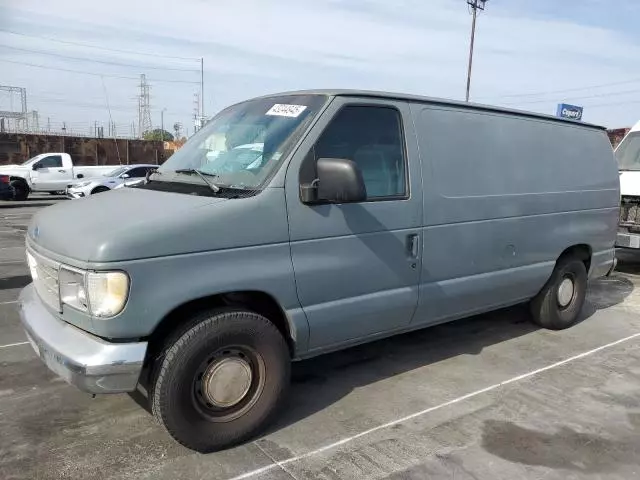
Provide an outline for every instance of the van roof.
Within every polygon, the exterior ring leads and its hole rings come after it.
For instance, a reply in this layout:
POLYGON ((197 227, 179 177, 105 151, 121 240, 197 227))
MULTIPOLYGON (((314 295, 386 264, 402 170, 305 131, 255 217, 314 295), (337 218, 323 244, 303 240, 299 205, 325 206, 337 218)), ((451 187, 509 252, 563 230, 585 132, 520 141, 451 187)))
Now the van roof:
POLYGON ((285 95, 309 95, 316 94, 334 96, 367 97, 372 98, 400 100, 414 102, 454 106, 477 110, 505 113, 542 119, 572 124, 578 126, 588 127, 605 130, 605 127, 580 121, 566 119, 550 115, 526 111, 476 103, 459 101, 441 98, 391 92, 349 89, 318 89, 314 90, 304 90, 283 92, 266 95, 259 98, 267 98, 285 95))

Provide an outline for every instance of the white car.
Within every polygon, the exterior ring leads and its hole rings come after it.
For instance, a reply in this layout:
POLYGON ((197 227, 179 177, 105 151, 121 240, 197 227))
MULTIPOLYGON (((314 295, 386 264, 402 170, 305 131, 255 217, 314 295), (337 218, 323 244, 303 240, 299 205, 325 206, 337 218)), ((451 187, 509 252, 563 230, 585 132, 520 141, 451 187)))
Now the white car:
POLYGON ((121 185, 127 185, 138 182, 144 179, 149 171, 157 169, 158 165, 146 164, 139 164, 135 165, 128 165, 118 167, 100 177, 91 178, 68 185, 66 191, 67 198, 76 199, 86 197, 93 194, 105 192, 121 185))
POLYGON ((26 200, 30 192, 48 192, 52 193, 63 191, 70 182, 78 182, 87 178, 93 178, 113 170, 114 166, 75 166, 71 156, 66 153, 47 153, 34 156, 20 165, 5 165, 0 167, 0 175, 7 175, 10 179, 10 184, 14 191, 14 200, 26 200))

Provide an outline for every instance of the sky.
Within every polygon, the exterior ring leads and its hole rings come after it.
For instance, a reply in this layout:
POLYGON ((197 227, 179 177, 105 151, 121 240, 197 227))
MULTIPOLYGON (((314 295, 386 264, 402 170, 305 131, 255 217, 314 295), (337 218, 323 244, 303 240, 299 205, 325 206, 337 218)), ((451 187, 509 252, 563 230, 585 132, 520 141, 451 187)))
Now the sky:
MULTIPOLYGON (((471 19, 465 0, 185 0, 178 1, 116 0, 97 2, 81 0, 0 0, 0 85, 27 87, 28 108, 39 112, 40 126, 58 129, 64 121, 69 129, 85 133, 96 123, 107 126, 110 116, 120 133, 137 125, 137 101, 139 77, 144 72, 151 86, 152 124, 159 127, 163 108, 165 129, 172 131, 176 121, 193 132, 194 97, 200 90, 200 57, 204 66, 204 113, 209 116, 232 103, 261 94, 309 88, 352 88, 401 92, 464 100, 471 19)), ((640 12, 639 0, 489 0, 477 23, 471 94, 472 101, 552 114, 560 102, 584 106, 583 120, 612 128, 629 126, 640 119, 640 34, 637 24, 640 12)), ((10 97, 0 94, 0 110, 9 108, 10 97)))

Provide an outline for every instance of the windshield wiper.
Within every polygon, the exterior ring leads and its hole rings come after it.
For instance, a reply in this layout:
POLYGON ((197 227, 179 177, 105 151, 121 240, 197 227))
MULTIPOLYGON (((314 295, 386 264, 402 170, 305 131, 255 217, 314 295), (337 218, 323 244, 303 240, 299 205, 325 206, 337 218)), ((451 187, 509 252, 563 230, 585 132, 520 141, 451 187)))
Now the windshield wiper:
POLYGON ((220 188, 216 185, 207 180, 206 176, 213 177, 218 177, 218 175, 200 171, 201 170, 190 168, 180 169, 175 170, 175 173, 188 174, 194 174, 198 175, 207 186, 215 193, 219 192, 220 188))

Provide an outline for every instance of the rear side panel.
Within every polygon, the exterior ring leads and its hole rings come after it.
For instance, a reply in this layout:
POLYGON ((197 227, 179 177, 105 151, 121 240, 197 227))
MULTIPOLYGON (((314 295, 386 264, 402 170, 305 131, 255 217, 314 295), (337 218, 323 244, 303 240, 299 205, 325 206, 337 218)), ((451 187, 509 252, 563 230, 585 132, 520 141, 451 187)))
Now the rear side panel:
POLYGON ((604 131, 551 121, 476 110, 414 104, 412 110, 418 133, 420 153, 424 170, 424 254, 417 322, 431 323, 524 301, 535 295, 547 280, 559 255, 567 248, 577 244, 589 244, 598 265, 606 259, 611 264, 618 216, 619 188, 617 169, 611 148, 604 131))

